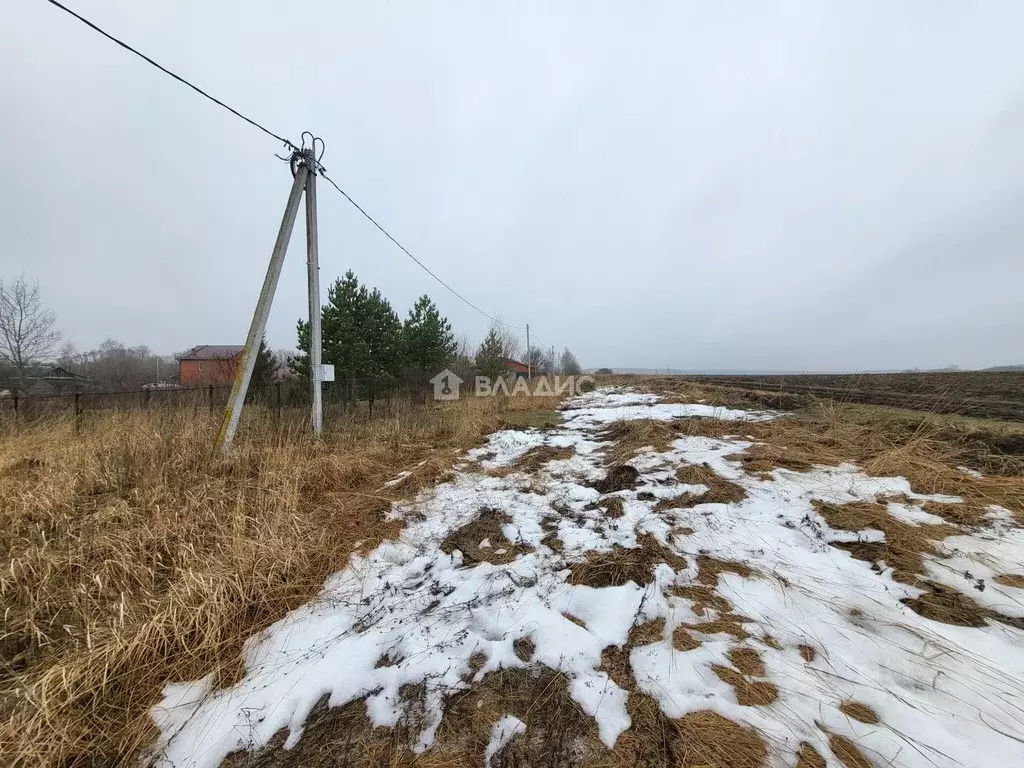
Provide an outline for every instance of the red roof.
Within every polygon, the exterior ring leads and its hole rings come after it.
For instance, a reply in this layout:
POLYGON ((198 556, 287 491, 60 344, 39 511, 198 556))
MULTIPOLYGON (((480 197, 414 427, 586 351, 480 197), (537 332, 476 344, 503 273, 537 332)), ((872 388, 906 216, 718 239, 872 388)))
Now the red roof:
POLYGON ((512 371, 517 372, 525 373, 529 371, 529 368, 527 364, 511 359, 506 359, 502 362, 505 368, 512 371))
POLYGON ((230 360, 242 352, 245 346, 241 345, 200 345, 191 349, 178 358, 180 360, 230 360))

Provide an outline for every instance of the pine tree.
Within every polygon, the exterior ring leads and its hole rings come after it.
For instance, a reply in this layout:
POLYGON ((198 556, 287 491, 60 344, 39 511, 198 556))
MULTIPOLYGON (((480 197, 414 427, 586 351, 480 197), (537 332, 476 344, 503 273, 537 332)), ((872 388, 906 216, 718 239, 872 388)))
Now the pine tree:
POLYGON ((264 337, 260 342, 258 349, 251 379, 251 385, 267 388, 273 385, 277 367, 277 363, 264 337))
POLYGON ((364 324, 362 338, 365 349, 364 367, 357 374, 372 376, 400 376, 404 369, 403 328, 399 317, 385 297, 376 288, 369 294, 364 287, 362 293, 364 324))
POLYGON ((476 366, 480 375, 488 377, 493 381, 504 373, 505 345, 498 331, 492 327, 478 349, 475 360, 476 366))
POLYGON ((455 356, 456 344, 449 321, 445 317, 441 316, 437 307, 427 295, 423 295, 416 302, 403 326, 405 361, 410 370, 422 373, 436 373, 449 365, 455 356))
POLYGON ((265 338, 262 338, 257 352, 246 400, 266 399, 274 384, 275 375, 277 370, 277 362, 267 343, 265 338))
MULTIPOLYGON (((356 376, 367 364, 368 352, 361 336, 365 320, 365 300, 366 288, 362 287, 353 272, 349 270, 328 289, 328 301, 322 311, 322 360, 336 366, 338 378, 350 378, 356 376)), ((308 339, 305 348, 308 353, 308 339)))
POLYGON ((309 324, 300 318, 297 322, 297 345, 298 352, 291 355, 288 361, 288 367, 294 376, 301 379, 308 379, 309 375, 309 367, 310 363, 309 358, 310 335, 309 324))
MULTIPOLYGON (((402 323, 386 298, 375 288, 372 293, 361 284, 350 269, 343 278, 337 280, 328 289, 328 300, 322 309, 322 362, 335 365, 337 378, 347 378, 389 375, 396 376, 402 374, 403 364, 402 323)), ((288 363, 295 373, 304 377, 309 377, 309 355, 310 335, 307 321, 299 320, 297 324, 298 348, 300 352, 288 363)))

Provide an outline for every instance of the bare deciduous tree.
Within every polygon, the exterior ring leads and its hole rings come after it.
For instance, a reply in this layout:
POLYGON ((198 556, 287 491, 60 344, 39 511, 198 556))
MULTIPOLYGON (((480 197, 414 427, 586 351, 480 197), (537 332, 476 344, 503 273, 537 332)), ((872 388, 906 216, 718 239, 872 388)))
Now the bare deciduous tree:
POLYGON ((533 375, 546 375, 552 372, 548 367, 544 350, 536 346, 532 346, 529 351, 528 360, 533 375))
POLYGON ((58 357, 58 362, 86 377, 102 389, 113 391, 127 391, 159 382, 163 377, 171 374, 177 367, 174 360, 154 353, 145 345, 127 347, 120 341, 108 338, 96 349, 78 353, 71 344, 65 345, 58 357))
POLYGON ((0 280, 0 360, 16 371, 19 389, 25 389, 28 370, 52 355, 61 337, 54 314, 43 306, 40 289, 37 281, 29 281, 22 275, 5 284, 0 280))
POLYGON ((472 375, 474 362, 474 346, 470 341, 468 336, 465 332, 461 332, 456 338, 456 349, 453 362, 450 368, 463 378, 467 379, 472 375))
POLYGON ((518 359, 523 350, 524 346, 522 340, 516 331, 506 325, 497 323, 493 323, 491 328, 497 336, 500 341, 504 357, 508 359, 518 359))
POLYGON ((546 374, 553 375, 561 373, 558 364, 558 360, 555 355, 553 347, 543 350, 542 363, 542 368, 546 374))
POLYGON ((581 375, 582 369, 575 355, 566 347, 563 352, 561 357, 560 364, 561 373, 565 375, 581 375))

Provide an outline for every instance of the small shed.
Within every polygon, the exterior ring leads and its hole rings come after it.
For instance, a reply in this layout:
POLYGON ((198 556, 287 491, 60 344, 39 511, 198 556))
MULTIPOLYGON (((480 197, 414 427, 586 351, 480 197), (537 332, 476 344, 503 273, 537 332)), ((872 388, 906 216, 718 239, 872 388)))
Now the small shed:
POLYGON ((26 377, 27 389, 28 393, 42 395, 81 392, 94 387, 93 383, 86 377, 75 373, 61 366, 52 367, 38 370, 26 377))
POLYGON ((513 359, 503 359, 503 366, 507 372, 518 378, 527 376, 529 372, 529 368, 527 364, 513 359))

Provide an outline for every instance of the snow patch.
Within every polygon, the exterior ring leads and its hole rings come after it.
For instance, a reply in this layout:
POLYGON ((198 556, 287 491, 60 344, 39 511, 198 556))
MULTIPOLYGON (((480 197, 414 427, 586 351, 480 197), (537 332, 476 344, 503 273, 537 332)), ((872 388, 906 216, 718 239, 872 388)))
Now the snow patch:
POLYGON ((514 736, 523 734, 526 730, 526 724, 512 715, 505 715, 497 721, 493 727, 490 740, 485 748, 485 765, 489 768, 492 758, 505 747, 514 736))
MULTIPOLYGON (((551 462, 533 475, 532 491, 521 491, 522 476, 494 477, 467 463, 448 481, 393 509, 406 523, 402 533, 328 578, 319 596, 245 643, 245 677, 234 686, 213 691, 211 679, 167 685, 151 716, 161 732, 150 758, 164 768, 215 768, 230 751, 262 748, 281 728, 289 729, 288 746, 299 741, 307 714, 324 694, 332 707, 365 698, 368 717, 375 726, 395 726, 407 713, 399 691, 407 684, 425 684, 427 720, 412 746, 419 752, 432 746, 448 696, 470 688, 496 669, 526 666, 514 652, 514 641, 528 637, 535 645, 530 665, 543 665, 565 676, 569 694, 596 723, 601 741, 610 748, 630 725, 625 692, 600 667, 604 649, 625 646, 632 627, 662 617, 670 630, 716 619, 714 609, 696 616, 693 602, 673 594, 672 587, 696 581, 698 554, 747 564, 751 578, 722 571, 716 587, 767 666, 764 678, 778 687, 779 698, 767 707, 742 706, 711 666, 730 666, 728 651, 738 642, 727 633, 688 629, 702 645, 679 652, 668 639, 630 649, 637 688, 655 699, 669 718, 709 709, 763 732, 775 765, 789 764, 802 740, 830 755, 823 729, 852 738, 880 764, 908 766, 1019 764, 1024 733, 1024 632, 1000 623, 973 630, 925 620, 900 601, 921 593, 831 545, 840 541, 883 541, 882 531, 831 531, 811 502, 872 501, 903 493, 911 503, 887 505, 893 516, 915 526, 937 520, 914 503, 931 499, 957 503, 958 497, 914 495, 906 479, 868 477, 852 463, 802 472, 774 471, 770 480, 747 474, 731 456, 752 446, 749 440, 680 436, 665 453, 644 452, 632 462, 642 474, 636 489, 612 494, 622 500, 622 516, 611 518, 587 506, 602 496, 586 484, 603 475, 601 429, 612 421, 642 418, 671 419, 690 416, 758 420, 773 416, 695 404, 667 404, 648 394, 598 389, 566 403, 564 425, 552 431, 504 430, 466 456, 487 469, 508 466, 535 446, 572 447, 573 459, 551 462), (653 563, 645 580, 598 588, 569 583, 570 566, 592 555, 636 547, 644 534, 653 536, 686 566, 653 563), (511 519, 501 533, 527 550, 505 566, 482 562, 467 568, 461 553, 445 554, 439 544, 486 509, 498 509, 511 519), (676 466, 701 462, 746 491, 742 502, 655 511, 658 501, 701 486, 672 486, 676 466), (837 704, 847 698, 863 702, 879 713, 883 725, 866 729, 838 711, 837 704), (816 660, 806 663, 795 648, 802 644, 816 648, 816 660), (783 649, 760 642, 769 633, 783 649)), ((925 557, 926 574, 1009 616, 1024 616, 1019 596, 991 581, 996 574, 1019 571, 1024 555, 1024 534, 1005 510, 993 509, 994 528, 944 540, 940 557, 925 557)), ((496 722, 484 756, 487 762, 528 725, 508 715, 496 722)))

